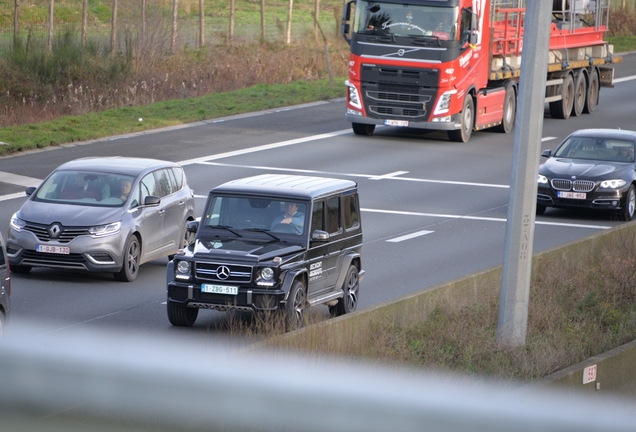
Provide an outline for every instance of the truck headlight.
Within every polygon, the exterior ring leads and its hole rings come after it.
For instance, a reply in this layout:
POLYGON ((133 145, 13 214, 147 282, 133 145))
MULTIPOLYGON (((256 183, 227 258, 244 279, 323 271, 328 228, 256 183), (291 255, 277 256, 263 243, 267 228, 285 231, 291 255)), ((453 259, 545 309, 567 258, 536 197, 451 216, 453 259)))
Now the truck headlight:
POLYGON ((458 90, 451 90, 442 94, 439 99, 434 111, 434 115, 438 115, 448 113, 450 109, 451 100, 452 96, 456 94, 458 90))
POLYGON ((351 83, 348 80, 344 83, 347 85, 348 89, 348 98, 350 105, 356 108, 361 109, 362 109, 361 101, 359 95, 357 88, 351 83))

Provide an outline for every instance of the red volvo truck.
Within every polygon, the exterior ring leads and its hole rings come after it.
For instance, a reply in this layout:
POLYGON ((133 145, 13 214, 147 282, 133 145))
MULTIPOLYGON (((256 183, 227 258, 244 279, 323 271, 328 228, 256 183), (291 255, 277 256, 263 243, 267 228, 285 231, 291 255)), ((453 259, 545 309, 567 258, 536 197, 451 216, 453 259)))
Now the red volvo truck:
MULTIPOLYGON (((382 125, 447 131, 450 141, 468 142, 474 130, 493 129, 507 134, 514 126, 522 55, 525 15, 525 0, 352 0, 345 4, 340 32, 350 46, 350 52, 346 118, 357 135, 372 135, 376 125, 382 125)), ((609 0, 553 0, 545 97, 552 117, 565 119, 594 111, 599 99, 600 87, 613 87, 614 65, 623 59, 613 55, 613 47, 603 40, 609 22, 609 0)))

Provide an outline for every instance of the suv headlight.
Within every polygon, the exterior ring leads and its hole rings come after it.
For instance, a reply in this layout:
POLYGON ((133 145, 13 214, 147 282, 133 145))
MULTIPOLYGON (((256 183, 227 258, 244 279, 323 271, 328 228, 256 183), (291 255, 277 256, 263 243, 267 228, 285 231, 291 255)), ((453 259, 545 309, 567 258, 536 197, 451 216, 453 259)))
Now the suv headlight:
POLYGON ((621 187, 625 185, 627 181, 620 179, 614 179, 612 180, 606 180, 601 182, 600 184, 600 188, 612 189, 616 189, 621 187))
POLYGON ((175 278, 182 280, 189 280, 191 277, 191 262, 187 261, 180 260, 175 263, 175 278))
POLYGON ((26 226, 26 222, 17 217, 17 213, 14 213, 11 218, 10 223, 11 228, 12 228, 16 231, 20 231, 26 226))
POLYGON ((88 230, 91 235, 99 237, 104 236, 111 235, 119 232, 121 226, 121 222, 116 222, 114 223, 108 224, 90 227, 88 230))
POLYGON ((260 286, 265 286, 272 287, 275 283, 274 277, 275 273, 273 269, 269 267, 264 267, 259 269, 257 275, 256 284, 260 286))

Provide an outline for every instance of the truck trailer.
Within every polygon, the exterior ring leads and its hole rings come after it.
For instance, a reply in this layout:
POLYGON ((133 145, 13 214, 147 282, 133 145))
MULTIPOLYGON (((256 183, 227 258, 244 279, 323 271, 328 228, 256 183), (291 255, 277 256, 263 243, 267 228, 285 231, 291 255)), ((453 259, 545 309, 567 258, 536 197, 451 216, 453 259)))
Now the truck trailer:
MULTIPOLYGON (((377 125, 447 131, 450 141, 467 142, 475 130, 491 129, 508 134, 514 126, 522 57, 525 16, 525 0, 352 0, 345 4, 340 33, 350 46, 349 77, 347 81, 346 117, 356 135, 372 135, 377 125)), ((621 62, 622 58, 613 54, 613 47, 604 40, 609 20, 609 0, 553 0, 545 94, 551 117, 561 119, 592 113, 598 105, 600 87, 613 87, 614 65, 621 62)))

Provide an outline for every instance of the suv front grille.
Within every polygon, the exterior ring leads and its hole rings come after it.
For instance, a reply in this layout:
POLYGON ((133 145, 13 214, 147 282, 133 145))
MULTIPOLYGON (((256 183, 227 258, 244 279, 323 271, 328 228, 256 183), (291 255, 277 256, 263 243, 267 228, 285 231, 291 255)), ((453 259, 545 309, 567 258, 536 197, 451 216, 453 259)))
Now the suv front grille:
POLYGON ((195 264, 195 274, 197 279, 201 280, 212 281, 220 283, 249 283, 251 280, 252 266, 219 263, 197 262, 195 264), (220 268, 225 267, 229 273, 225 279, 220 278, 219 274, 223 275, 225 269, 220 268))

